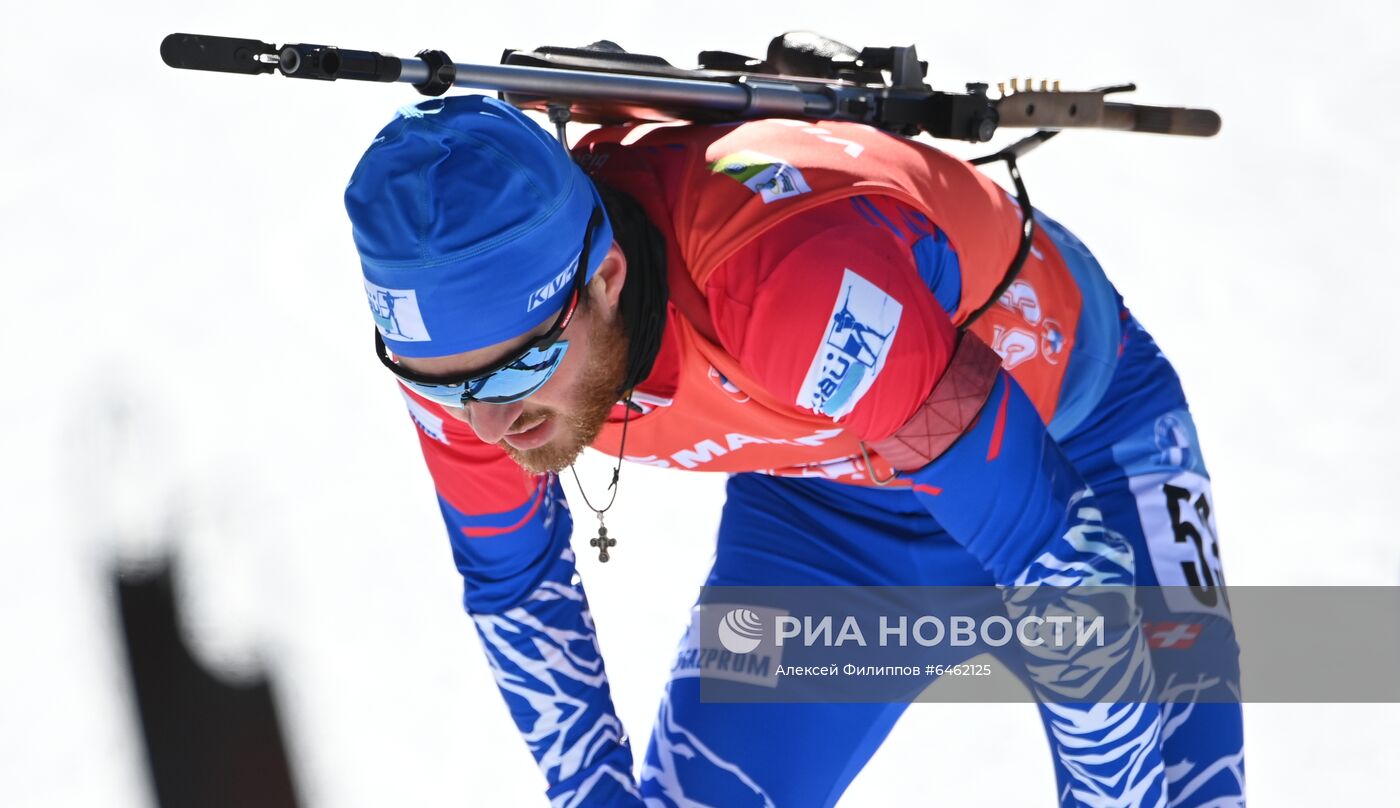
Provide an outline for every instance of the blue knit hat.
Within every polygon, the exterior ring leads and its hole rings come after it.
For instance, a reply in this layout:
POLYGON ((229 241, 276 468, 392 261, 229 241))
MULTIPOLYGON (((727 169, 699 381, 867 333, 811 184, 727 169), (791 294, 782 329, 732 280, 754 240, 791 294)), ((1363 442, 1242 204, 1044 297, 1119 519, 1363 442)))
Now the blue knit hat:
MULTIPOLYGON (((497 99, 476 94, 430 99, 405 108, 378 135, 358 163, 344 196, 361 262, 369 304, 383 339, 395 354, 410 357, 445 356, 516 338, 556 315, 568 299, 591 213, 603 205, 592 183, 557 140, 515 108, 497 99)), ((595 229, 587 274, 590 279, 612 246, 612 230, 604 215, 603 224, 595 229)))

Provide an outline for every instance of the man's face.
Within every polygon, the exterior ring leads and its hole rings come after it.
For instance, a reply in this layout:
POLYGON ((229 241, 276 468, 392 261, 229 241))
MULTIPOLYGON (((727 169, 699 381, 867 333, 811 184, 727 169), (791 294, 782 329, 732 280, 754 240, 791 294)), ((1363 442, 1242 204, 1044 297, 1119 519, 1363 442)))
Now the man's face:
MULTIPOLYGON (((585 289, 580 305, 561 338, 569 341, 569 348, 557 370, 539 390, 522 401, 503 404, 468 402, 465 407, 443 407, 450 415, 470 425, 481 440, 501 446, 519 465, 531 472, 559 471, 570 465, 597 436, 615 404, 625 376, 628 343, 617 315, 616 297, 608 293, 609 284, 599 277, 615 256, 611 254, 585 289)), ((519 351, 530 339, 549 330, 552 318, 528 334, 493 346, 444 357, 398 359, 401 364, 413 370, 436 375, 462 375, 494 363, 519 351)))

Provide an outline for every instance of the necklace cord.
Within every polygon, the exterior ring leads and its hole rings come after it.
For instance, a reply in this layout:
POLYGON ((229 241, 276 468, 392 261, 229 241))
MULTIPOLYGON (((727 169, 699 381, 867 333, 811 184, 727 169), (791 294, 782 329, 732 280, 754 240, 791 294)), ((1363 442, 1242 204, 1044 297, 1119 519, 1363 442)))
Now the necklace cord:
POLYGON ((571 464, 569 468, 586 506, 595 513, 601 521, 604 515, 612 506, 616 499, 627 434, 628 426, 633 405, 631 399, 631 392, 623 401, 624 409, 624 418, 618 452, 617 462, 613 470, 612 478, 608 487, 611 491, 611 495, 607 505, 600 510, 593 506, 586 493, 577 474, 575 467, 571 464))

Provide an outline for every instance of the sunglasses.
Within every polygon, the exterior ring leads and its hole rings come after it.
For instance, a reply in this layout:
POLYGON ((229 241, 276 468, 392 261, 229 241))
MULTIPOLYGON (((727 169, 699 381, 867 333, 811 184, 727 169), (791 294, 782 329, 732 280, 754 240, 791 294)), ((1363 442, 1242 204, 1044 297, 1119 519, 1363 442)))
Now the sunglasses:
POLYGON ((602 221, 602 209, 595 207, 587 226, 569 299, 549 330, 533 339, 515 353, 489 367, 464 376, 448 377, 419 373, 397 363, 392 357, 376 327, 375 334, 375 350, 380 361, 407 387, 425 398, 445 406, 460 407, 471 401, 500 404, 520 401, 537 392, 557 370, 570 344, 560 338, 575 313, 585 287, 589 261, 589 249, 595 229, 602 221))

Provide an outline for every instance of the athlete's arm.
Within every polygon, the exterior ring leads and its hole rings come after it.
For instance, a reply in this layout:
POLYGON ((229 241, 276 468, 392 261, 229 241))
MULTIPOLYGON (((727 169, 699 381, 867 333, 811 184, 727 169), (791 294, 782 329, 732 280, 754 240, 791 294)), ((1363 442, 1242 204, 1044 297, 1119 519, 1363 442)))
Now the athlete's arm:
POLYGON ((499 687, 514 720, 546 778, 551 805, 641 805, 632 777, 632 755, 612 701, 589 610, 569 545, 572 523, 555 475, 529 475, 498 447, 481 442, 468 426, 450 417, 438 405, 404 391, 437 492, 456 564, 464 582, 464 605, 474 620, 499 687))

